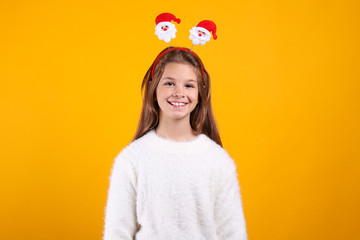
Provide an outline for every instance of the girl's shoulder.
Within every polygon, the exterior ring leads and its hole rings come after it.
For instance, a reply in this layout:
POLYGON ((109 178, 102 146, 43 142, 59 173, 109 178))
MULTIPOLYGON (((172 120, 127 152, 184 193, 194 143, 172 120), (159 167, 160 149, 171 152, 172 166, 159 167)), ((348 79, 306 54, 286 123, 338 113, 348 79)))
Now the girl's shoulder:
POLYGON ((123 148, 120 151, 115 158, 115 162, 130 162, 133 164, 138 161, 148 157, 150 155, 152 155, 152 144, 157 144, 153 141, 155 141, 152 131, 147 131, 144 135, 137 139, 136 139, 129 143, 123 148))
POLYGON ((236 167, 235 163, 233 159, 227 151, 226 149, 219 145, 214 141, 209 138, 209 139, 211 142, 210 146, 208 149, 208 153, 207 153, 210 157, 211 155, 213 160, 214 159, 219 166, 219 168, 226 168, 232 170, 236 168, 236 167))
POLYGON ((135 156, 141 155, 141 153, 146 147, 146 143, 144 140, 144 136, 141 137, 141 138, 134 140, 125 146, 118 154, 116 158, 126 158, 133 159, 137 157, 135 156))

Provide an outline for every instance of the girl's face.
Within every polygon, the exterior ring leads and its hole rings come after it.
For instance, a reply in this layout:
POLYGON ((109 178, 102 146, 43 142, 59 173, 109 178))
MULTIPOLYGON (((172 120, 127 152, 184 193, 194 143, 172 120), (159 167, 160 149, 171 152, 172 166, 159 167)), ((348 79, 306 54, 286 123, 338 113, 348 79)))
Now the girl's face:
POLYGON ((160 80, 156 90, 156 97, 158 104, 160 108, 160 119, 164 119, 166 118, 174 120, 188 119, 190 123, 190 114, 195 108, 198 102, 198 89, 197 76, 194 67, 188 64, 178 63, 169 63, 165 66, 163 74, 160 80))

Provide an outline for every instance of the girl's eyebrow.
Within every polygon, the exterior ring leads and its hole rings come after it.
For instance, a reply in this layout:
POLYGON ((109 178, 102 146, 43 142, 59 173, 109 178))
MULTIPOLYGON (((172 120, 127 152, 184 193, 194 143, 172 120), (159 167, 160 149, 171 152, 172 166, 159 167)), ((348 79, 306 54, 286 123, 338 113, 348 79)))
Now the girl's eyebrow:
MULTIPOLYGON (((163 78, 162 77, 161 81, 166 80, 174 80, 175 82, 176 79, 172 77, 168 76, 163 78)), ((193 82, 197 82, 197 80, 189 79, 185 81, 193 82)))
POLYGON ((174 80, 176 79, 169 76, 167 77, 165 77, 160 80, 174 80))

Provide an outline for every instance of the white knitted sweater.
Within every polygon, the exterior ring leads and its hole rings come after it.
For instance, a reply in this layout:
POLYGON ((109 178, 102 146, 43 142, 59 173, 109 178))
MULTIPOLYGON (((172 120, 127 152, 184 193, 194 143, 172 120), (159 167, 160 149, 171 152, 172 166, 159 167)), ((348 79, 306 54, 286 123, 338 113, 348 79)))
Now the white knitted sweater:
POLYGON ((225 150, 204 134, 199 135, 190 141, 179 142, 160 137, 155 131, 151 130, 142 137, 134 141, 121 151, 115 159, 111 175, 105 212, 104 240, 242 240, 246 240, 247 236, 239 185, 237 177, 236 166, 225 150))

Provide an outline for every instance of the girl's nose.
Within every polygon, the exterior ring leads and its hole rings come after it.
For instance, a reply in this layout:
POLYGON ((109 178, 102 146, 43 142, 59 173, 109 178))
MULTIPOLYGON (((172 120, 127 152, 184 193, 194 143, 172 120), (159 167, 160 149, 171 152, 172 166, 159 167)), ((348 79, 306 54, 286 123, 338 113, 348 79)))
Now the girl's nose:
POLYGON ((172 95, 177 98, 181 98, 185 96, 183 94, 179 92, 176 92, 172 95))
POLYGON ((184 97, 183 89, 181 88, 176 88, 176 89, 173 94, 173 96, 179 98, 184 97))

